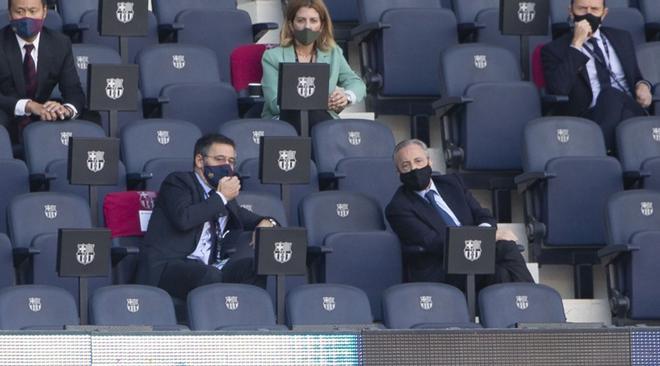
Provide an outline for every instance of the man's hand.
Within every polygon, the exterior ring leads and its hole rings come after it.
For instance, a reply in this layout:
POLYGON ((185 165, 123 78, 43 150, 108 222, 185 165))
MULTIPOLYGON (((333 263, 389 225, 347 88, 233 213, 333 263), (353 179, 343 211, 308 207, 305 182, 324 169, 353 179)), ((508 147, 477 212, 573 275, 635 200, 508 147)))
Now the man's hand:
POLYGON ((239 194, 240 188, 241 188, 240 181, 237 177, 233 176, 234 177, 224 177, 220 180, 216 191, 220 192, 224 196, 227 201, 230 201, 236 198, 239 194))
POLYGON ((652 101, 652 96, 651 91, 647 83, 641 82, 636 85, 635 92, 636 96, 636 100, 641 107, 647 108, 651 105, 652 101))
POLYGON ((578 48, 582 48, 584 43, 590 38, 592 34, 592 30, 589 23, 586 19, 575 23, 575 25, 572 42, 571 41, 571 46, 578 48))
POLYGON ((345 93, 343 88, 338 87, 330 94, 328 104, 328 109, 337 112, 335 113, 340 113, 348 104, 348 98, 345 93))
POLYGON ((25 110, 26 114, 30 114, 39 116, 40 120, 45 121, 56 121, 59 117, 56 111, 52 110, 52 104, 50 110, 46 105, 48 102, 45 104, 41 104, 31 100, 26 103, 25 110))
POLYGON ((498 241, 502 240, 503 241, 512 241, 516 242, 518 241, 518 237, 511 230, 507 228, 498 228, 496 232, 496 240, 498 241))
MULTIPOLYGON (((262 227, 267 227, 265 228, 274 227, 273 223, 270 220, 266 219, 262 219, 257 226, 257 228, 262 227)), ((252 234, 252 238, 250 243, 248 244, 253 248, 254 248, 256 240, 256 229, 255 229, 252 234)))

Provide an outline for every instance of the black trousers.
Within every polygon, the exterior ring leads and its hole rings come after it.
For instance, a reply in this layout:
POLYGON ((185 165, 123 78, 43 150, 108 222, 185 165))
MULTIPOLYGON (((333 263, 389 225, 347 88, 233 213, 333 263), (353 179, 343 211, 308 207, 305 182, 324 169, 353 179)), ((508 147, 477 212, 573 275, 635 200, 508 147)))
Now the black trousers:
POLYGON ((172 297, 185 300, 189 292, 195 288, 205 285, 222 282, 227 283, 240 283, 254 285, 265 288, 266 284, 266 277, 256 275, 253 258, 245 258, 235 259, 230 259, 220 271, 216 267, 194 260, 188 259, 176 260, 168 262, 162 273, 158 286, 168 292, 172 297))
POLYGON ((641 107, 633 97, 615 88, 612 87, 601 90, 594 107, 588 110, 585 117, 598 123, 603 131, 607 150, 613 153, 616 151, 616 135, 615 137, 616 128, 620 122, 629 118, 647 115, 646 111, 641 107))

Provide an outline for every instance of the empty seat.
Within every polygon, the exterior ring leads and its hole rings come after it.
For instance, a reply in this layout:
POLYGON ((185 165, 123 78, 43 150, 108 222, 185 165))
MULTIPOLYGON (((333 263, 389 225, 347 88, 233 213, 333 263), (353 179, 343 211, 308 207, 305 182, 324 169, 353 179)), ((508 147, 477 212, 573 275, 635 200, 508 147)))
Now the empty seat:
POLYGON ((28 329, 51 330, 62 330, 65 325, 79 325, 79 320, 75 300, 69 293, 62 289, 56 287, 41 285, 26 285, 6 288, 0 291, 0 330, 24 330, 28 329))
POLYGON ((213 284, 196 288, 188 294, 188 307, 190 326, 192 330, 287 330, 284 326, 276 324, 274 309, 268 293, 264 290, 255 286, 239 284, 213 284))
POLYGON ((333 284, 316 284, 299 286, 288 292, 286 299, 286 310, 288 325, 293 329, 308 326, 337 328, 350 327, 362 327, 367 328, 374 327, 368 296, 361 290, 352 286, 333 284))
MULTIPOLYGON (((81 18, 85 12, 98 9, 98 1, 94 0, 57 0, 57 11, 61 16, 64 26, 64 30, 69 33, 77 31, 82 29, 81 22, 81 18)), ((48 16, 49 16, 53 13, 49 11, 48 16)))
POLYGON ((645 27, 649 41, 657 40, 658 35, 660 31, 660 9, 655 1, 651 0, 638 0, 640 10, 644 17, 645 23, 645 27))
POLYGON ((9 287, 15 285, 15 280, 12 248, 11 243, 9 239, 6 234, 0 232, 0 288, 9 287))
POLYGON ((609 11, 607 15, 603 20, 603 26, 621 29, 629 32, 632 37, 633 42, 635 46, 640 45, 646 42, 646 38, 644 18, 640 11, 634 8, 626 7, 617 8, 617 7, 612 8, 608 2, 609 11))
POLYGON ((478 298, 480 314, 480 323, 486 328, 508 328, 515 327, 520 323, 566 323, 566 318, 561 297, 557 291, 546 285, 526 283, 508 283, 488 286, 480 291, 478 298))
POLYGON ((236 8, 236 0, 188 0, 184 2, 177 0, 154 0, 152 3, 153 10, 157 18, 159 27, 159 33, 161 33, 163 38, 167 38, 180 27, 175 22, 176 16, 181 12, 188 9, 204 9, 208 10, 219 9, 232 9, 236 8))
POLYGON ((271 136, 287 136, 292 137, 297 135, 295 128, 289 123, 282 121, 270 119, 239 119, 226 122, 219 127, 218 133, 230 138, 234 141, 236 149, 238 161, 242 162, 250 159, 259 157, 260 141, 260 137, 271 136))
POLYGON ((13 153, 12 146, 7 129, 2 125, 0 125, 0 159, 13 159, 13 153))
POLYGON ((144 164, 144 172, 149 172, 150 176, 146 181, 145 186, 145 190, 150 191, 159 191, 162 183, 168 175, 174 172, 187 171, 192 171, 191 159, 187 157, 185 158, 151 159, 144 164))
POLYGON ((471 328, 480 328, 480 326, 471 321, 465 296, 461 291, 454 287, 440 283, 408 283, 390 287, 383 294, 383 322, 386 327, 392 329, 406 329, 410 328, 423 329, 471 328))
POLYGON ((2 178, 2 190, 0 190, 0 233, 7 233, 7 207, 13 198, 22 194, 29 192, 30 186, 28 169, 23 161, 16 159, 0 159, 0 175, 2 178))
POLYGON ((618 156, 629 185, 658 190, 660 189, 660 117, 636 117, 624 121, 618 125, 616 131, 617 147, 618 156))
POLYGON ((236 199, 238 204, 242 207, 261 216, 273 217, 280 225, 285 227, 288 226, 288 222, 282 201, 278 198, 272 195, 266 193, 252 192, 241 192, 240 194, 236 199))
POLYGON ((396 167, 391 157, 375 158, 358 158, 356 157, 343 159, 337 164, 336 173, 339 178, 337 185, 338 190, 356 192, 366 195, 377 201, 383 211, 391 200, 395 192, 401 184, 396 167), (373 183, 378 181, 378 185, 373 183))
MULTIPOLYGON (((637 45, 636 49, 638 64, 642 75, 644 79, 649 81, 653 86, 657 86, 660 82, 660 67, 657 61, 660 56, 660 43, 653 42, 637 45)), ((655 87, 654 99, 655 99, 654 105, 655 115, 660 115, 660 95, 660 88, 655 87)), ((658 28, 660 32, 660 23, 658 23, 658 28)))

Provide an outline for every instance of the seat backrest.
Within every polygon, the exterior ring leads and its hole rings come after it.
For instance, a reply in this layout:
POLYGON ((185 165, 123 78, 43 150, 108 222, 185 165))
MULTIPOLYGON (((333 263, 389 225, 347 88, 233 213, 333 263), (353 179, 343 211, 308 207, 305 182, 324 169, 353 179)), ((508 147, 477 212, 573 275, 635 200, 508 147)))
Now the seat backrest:
POLYGON ((34 122, 29 124, 23 131, 25 160, 29 169, 30 173, 43 173, 49 163, 55 160, 68 159, 68 146, 70 137, 106 137, 105 131, 98 125, 89 121, 79 120, 66 121, 54 123, 50 122, 34 122))
POLYGON ((381 0, 377 1, 369 0, 357 0, 359 19, 360 23, 364 24, 372 22, 377 22, 381 20, 381 17, 384 12, 391 9, 425 8, 441 8, 442 4, 440 0, 381 0))
POLYGON ((647 43, 637 45, 636 52, 640 71, 644 79, 649 81, 654 85, 660 83, 660 65, 657 61, 660 57, 660 43, 656 42, 649 42, 647 43))
POLYGON ((13 286, 15 283, 15 279, 12 249, 12 245, 7 235, 1 232, 0 233, 0 289, 3 288, 13 286))
POLYGON ((289 123, 282 121, 270 119, 235 119, 237 120, 228 121, 219 126, 218 133, 230 138, 234 141, 237 154, 237 159, 241 162, 250 159, 259 157, 260 141, 260 136, 298 136, 295 128, 289 123))
POLYGON ((507 283, 492 285, 481 290, 478 296, 480 315, 480 323, 486 328, 513 328, 518 323, 565 323, 566 319, 560 294, 552 288, 545 285, 530 283, 507 283))
POLYGON ((382 212, 376 201, 364 195, 354 192, 324 191, 310 194, 303 199, 299 206, 299 214, 300 224, 307 228, 308 246, 321 246, 327 235, 338 232, 372 231, 385 230, 382 212))
POLYGON ((347 191, 358 192, 374 199, 380 204, 381 209, 384 209, 391 200, 393 195, 401 184, 399 176, 394 163, 391 157, 384 157, 382 158, 346 158, 339 161, 336 170, 337 174, 343 177, 338 180, 337 187, 339 191, 347 191))
POLYGON ((463 96, 466 88, 470 85, 481 82, 520 81, 520 71, 519 62, 510 50, 495 46, 483 44, 460 44, 447 49, 440 55, 440 88, 442 96, 463 96))
POLYGON ((59 228, 92 228, 90 209, 88 203, 81 197, 67 193, 51 192, 36 192, 21 195, 14 198, 8 206, 8 224, 9 234, 15 247, 29 247, 33 239, 40 234, 56 233, 59 228), (31 225, 25 225, 27 219, 31 225))
POLYGON ((153 0, 152 3, 153 10, 156 15, 158 20, 158 24, 162 25, 174 23, 176 16, 182 11, 189 9, 205 9, 209 10, 218 9, 236 9, 236 0, 186 0, 185 2, 180 0, 153 0))
POLYGON ((596 123, 585 119, 574 117, 543 117, 531 121, 526 125, 523 137, 522 162, 524 171, 529 172, 535 171, 540 172, 545 170, 546 163, 554 158, 565 156, 594 157, 606 157, 606 152, 602 130, 596 123))
POLYGON ((2 188, 0 191, 0 232, 7 233, 7 208, 14 197, 29 192, 30 185, 29 180, 29 175, 27 167, 23 161, 16 159, 0 159, 0 177, 2 177, 2 188))
POLYGON ((177 14, 176 23, 183 25, 183 29, 178 30, 178 44, 192 44, 209 48, 215 52, 217 58, 220 75, 223 81, 229 82, 231 77, 230 68, 230 56, 233 50, 239 46, 253 43, 252 22, 248 13, 244 10, 232 9, 211 10, 207 9, 189 9, 177 14), (207 37, 212 33, 215 37, 207 37))
POLYGON ((327 7, 330 14, 331 19, 335 22, 357 22, 359 16, 358 1, 354 0, 326 0, 325 3, 327 7))
POLYGON ((288 324, 293 327, 300 325, 335 325, 368 324, 373 322, 368 296, 361 290, 351 286, 335 284, 314 284, 299 286, 288 292, 286 299, 286 309, 288 324))
POLYGON ((475 22, 476 17, 479 12, 488 9, 494 8, 499 9, 500 0, 472 0, 468 1, 452 0, 453 8, 459 23, 471 23, 475 22))
POLYGON ((124 127, 121 132, 121 156, 128 173, 142 172, 146 163, 151 159, 172 158, 188 158, 191 162, 195 143, 202 135, 198 127, 189 122, 177 120, 159 119, 149 119, 135 122, 124 127))
POLYGON ((267 45, 261 44, 249 44, 236 47, 230 54, 230 65, 231 83, 237 92, 246 89, 250 83, 260 83, 263 73, 261 62, 263 54, 267 48, 267 45))
POLYGON ((283 202, 278 198, 270 194, 261 192, 241 192, 236 200, 240 207, 242 207, 261 216, 268 216, 277 220, 280 225, 285 227, 288 226, 288 220, 284 209, 283 202))
POLYGON ((617 126, 616 133, 617 146, 618 156, 624 171, 639 171, 642 165, 647 159, 660 157, 660 117, 636 117, 622 122, 617 126))
POLYGON ((437 323, 454 324, 470 322, 466 300, 462 292, 453 286, 440 283, 407 283, 390 287, 384 292, 382 300, 383 312, 383 322, 386 327, 392 329, 405 329, 412 328, 416 325, 427 323, 437 323))
POLYGON ((89 64, 121 64, 121 57, 115 49, 102 45, 81 43, 81 44, 72 44, 74 62, 83 90, 87 90, 87 70, 89 64))
MULTIPOLYGON (((563 23, 567 22, 569 15, 569 9, 571 2, 570 0, 550 0, 550 10, 551 20, 553 24, 559 23, 563 23)), ((612 8, 616 8, 629 7, 630 0, 607 0, 607 7, 611 10, 612 8)))
MULTIPOLYGON (((60 14, 65 25, 66 24, 78 24, 80 21, 82 16, 86 11, 98 9, 98 1, 94 0, 57 0, 57 10, 60 14)), ((47 15, 50 16, 50 13, 47 15)))
POLYGON ((247 326, 271 326, 276 324, 274 309, 270 297, 266 291, 258 287, 244 284, 233 284, 219 283, 199 287, 191 291, 188 295, 188 318, 192 330, 216 330, 224 327, 247 326))
POLYGON ((660 9, 657 5, 656 1, 652 0, 638 0, 639 7, 644 17, 646 23, 660 22, 660 9))
POLYGON ((660 216, 654 209, 660 207, 660 192, 649 190, 630 190, 616 193, 609 198, 607 205, 606 221, 607 235, 607 241, 608 245, 624 244, 629 244, 633 235, 645 231, 652 231, 660 229, 660 216))
POLYGON ((345 158, 354 157, 391 157, 395 143, 391 128, 377 121, 354 119, 342 119, 325 121, 314 126, 311 133, 314 159, 320 172, 334 172, 339 161, 345 158))
POLYGON ((136 57, 136 63, 140 66, 139 87, 145 98, 157 98, 164 86, 172 84, 195 82, 217 82, 222 80, 219 73, 217 57, 213 51, 204 47, 186 44, 160 44, 147 47, 140 51, 136 57))
POLYGON ((192 167, 192 163, 190 157, 186 157, 184 158, 158 158, 147 161, 144 166, 143 171, 150 174, 150 178, 146 180, 145 187, 146 190, 155 192, 159 191, 162 183, 168 175, 174 172, 191 171, 192 167))
POLYGON ((638 9, 627 7, 616 7, 612 8, 608 2, 608 6, 609 8, 607 16, 603 20, 603 26, 621 29, 628 31, 632 37, 634 45, 639 45, 646 42, 646 36, 644 24, 644 18, 642 14, 638 9))
POLYGON ((12 146, 7 129, 2 125, 0 125, 0 159, 13 159, 13 153, 12 146))
POLYGON ((0 330, 18 330, 30 328, 53 329, 63 329, 64 325, 79 325, 79 320, 75 300, 66 290, 56 287, 41 285, 21 285, 0 290, 0 330))
POLYGON ((123 326, 134 325, 165 326, 175 326, 177 322, 172 300, 168 293, 161 289, 156 287, 140 285, 116 285, 99 288, 95 291, 91 300, 89 312, 90 324, 123 326))

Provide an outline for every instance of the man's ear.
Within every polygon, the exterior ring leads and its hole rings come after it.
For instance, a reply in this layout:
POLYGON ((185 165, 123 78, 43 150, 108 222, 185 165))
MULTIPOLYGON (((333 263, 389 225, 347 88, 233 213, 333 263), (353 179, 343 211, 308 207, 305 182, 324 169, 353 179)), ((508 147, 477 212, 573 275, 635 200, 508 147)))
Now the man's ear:
POLYGON ((433 168, 432 160, 429 156, 428 161, 428 163, 429 167, 433 168))
POLYGON ((603 11, 603 13, 601 17, 601 23, 604 20, 608 13, 608 9, 606 6, 603 11))

